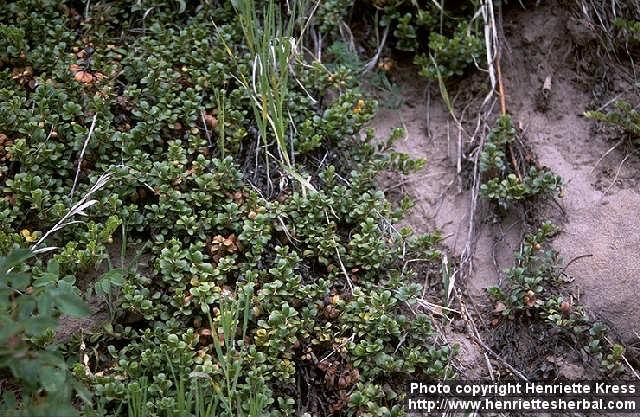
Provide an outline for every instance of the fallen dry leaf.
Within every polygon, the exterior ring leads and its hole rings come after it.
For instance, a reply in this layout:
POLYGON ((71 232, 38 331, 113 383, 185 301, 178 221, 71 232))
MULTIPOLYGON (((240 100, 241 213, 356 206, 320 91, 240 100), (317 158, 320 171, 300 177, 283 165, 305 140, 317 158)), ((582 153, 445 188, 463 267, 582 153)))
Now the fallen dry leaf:
POLYGON ((204 119, 205 123, 209 129, 213 130, 213 129, 217 128, 218 124, 218 121, 216 117, 210 114, 205 114, 204 119))
POLYGON ((572 307, 572 305, 571 300, 563 300, 560 305, 560 309, 563 314, 568 315, 572 307))
POLYGON ((97 72, 92 72, 81 68, 81 66, 77 64, 71 64, 69 67, 70 71, 74 74, 74 79, 79 82, 85 84, 91 84, 97 81, 99 81, 105 78, 104 74, 97 72))
POLYGON ((390 71, 395 67, 395 63, 393 59, 389 57, 384 57, 378 64, 378 68, 386 72, 390 71))
POLYGON ((536 303, 536 295, 533 291, 529 290, 525 295, 524 298, 525 303, 528 308, 529 308, 533 307, 536 303))
POLYGON ((226 237, 220 235, 214 236, 211 242, 210 251, 215 254, 233 253, 238 251, 237 239, 234 233, 226 237))
POLYGON ((31 66, 26 67, 17 67, 13 68, 12 73, 12 79, 17 81, 21 86, 28 85, 32 90, 37 86, 37 82, 33 76, 33 70, 31 66))
POLYGON ((193 294, 192 296, 191 294, 185 297, 184 297, 183 301, 183 305, 186 306, 190 303, 193 298, 193 294))
POLYGON ((93 82, 93 75, 87 71, 81 70, 74 74, 74 79, 79 82, 86 84, 89 84, 93 82))

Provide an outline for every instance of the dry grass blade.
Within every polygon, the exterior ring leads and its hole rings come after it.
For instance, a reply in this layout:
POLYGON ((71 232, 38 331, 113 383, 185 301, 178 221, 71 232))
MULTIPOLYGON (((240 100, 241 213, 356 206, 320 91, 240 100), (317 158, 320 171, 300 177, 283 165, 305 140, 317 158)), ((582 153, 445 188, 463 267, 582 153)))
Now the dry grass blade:
POLYGON ((591 173, 593 173, 604 159, 608 155, 612 152, 619 146, 626 141, 623 137, 623 139, 619 141, 607 150, 598 160, 590 172, 591 173))
MULTIPOLYGON (((524 381, 528 381, 528 378, 523 373, 516 369, 488 346, 482 339, 471 316, 468 311, 464 302, 459 298, 461 308, 462 316, 470 329, 472 339, 491 356, 498 361, 513 374, 524 381)), ((489 369, 491 369, 491 364, 487 361, 489 369)))
POLYGON ((389 24, 385 28, 382 38, 377 48, 374 56, 369 60, 365 66, 364 71, 365 73, 370 71, 374 69, 379 60, 381 54, 384 48, 389 32, 389 24))
POLYGON ((627 152, 627 154, 620 163, 617 169, 614 177, 612 181, 605 191, 604 191, 603 195, 606 196, 614 185, 615 185, 617 181, 623 166, 631 154, 627 152))
POLYGON ((109 181, 112 175, 110 172, 106 172, 99 177, 96 182, 79 201, 75 203, 59 221, 48 231, 33 245, 31 246, 31 250, 35 251, 37 247, 41 245, 49 236, 70 224, 78 223, 80 221, 72 221, 71 219, 75 216, 86 216, 85 210, 98 202, 98 201, 94 199, 90 200, 89 197, 106 185, 109 181))
POLYGON ((97 115, 94 114, 90 128, 77 161, 77 165, 76 172, 72 188, 69 197, 72 198, 75 192, 81 169, 81 166, 83 161, 87 146, 94 131, 97 119, 97 115))
POLYGON ((488 0, 482 4, 480 9, 484 24, 484 30, 486 54, 489 78, 492 87, 481 104, 481 112, 473 137, 477 137, 479 141, 475 149, 473 159, 473 183, 471 187, 471 201, 468 218, 468 229, 466 241, 460 257, 460 278, 465 279, 472 270, 472 263, 475 244, 475 237, 476 229, 475 225, 480 187, 479 159, 480 153, 484 146, 485 138, 488 131, 487 121, 493 109, 495 91, 498 85, 498 79, 496 74, 495 59, 498 55, 499 47, 498 33, 494 13, 494 6, 492 0, 488 0))

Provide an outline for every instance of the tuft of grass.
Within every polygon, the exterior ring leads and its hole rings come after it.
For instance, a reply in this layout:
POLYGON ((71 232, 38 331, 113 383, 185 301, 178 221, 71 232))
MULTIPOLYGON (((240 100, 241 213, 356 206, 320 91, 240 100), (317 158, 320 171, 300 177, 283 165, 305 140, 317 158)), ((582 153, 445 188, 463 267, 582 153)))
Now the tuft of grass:
MULTIPOLYGON (((175 368, 170 357, 165 353, 175 391, 171 405, 167 410, 167 417, 211 417, 215 416, 258 417, 263 415, 269 397, 263 381, 258 378, 250 376, 247 371, 245 362, 247 346, 245 340, 251 315, 251 308, 254 286, 251 282, 238 291, 237 299, 230 295, 221 302, 217 314, 213 316, 207 311, 212 339, 212 347, 215 352, 222 375, 221 380, 213 380, 209 374, 201 372, 193 372, 185 374, 175 368), (242 388, 246 382, 252 387, 248 397, 242 388)), ((128 385, 126 390, 127 412, 129 417, 143 417, 150 414, 147 402, 147 392, 154 387, 147 377, 143 377, 128 385)))
POLYGON ((273 0, 269 0, 262 14, 262 20, 258 17, 256 5, 254 0, 239 0, 234 3, 243 32, 246 44, 253 57, 252 64, 252 76, 249 83, 244 84, 251 96, 251 102, 260 136, 264 143, 265 149, 269 147, 268 139, 272 134, 275 141, 279 158, 287 167, 291 168, 293 158, 288 154, 295 151, 287 145, 287 137, 289 122, 287 114, 286 103, 289 87, 289 64, 295 53, 295 40, 293 36, 295 16, 290 16, 286 23, 279 8, 273 0))
POLYGON ((224 378, 218 384, 214 384, 215 404, 221 404, 222 409, 229 415, 255 417, 260 416, 266 405, 265 396, 261 394, 264 389, 264 383, 247 376, 244 362, 246 347, 244 342, 251 316, 251 302, 254 290, 254 283, 249 283, 237 291, 237 299, 229 298, 223 298, 220 303, 218 316, 214 318, 207 312, 212 334, 213 344, 221 370, 224 378), (243 404, 244 399, 239 389, 239 381, 245 378, 249 379, 250 384, 258 389, 252 391, 248 404, 243 404))

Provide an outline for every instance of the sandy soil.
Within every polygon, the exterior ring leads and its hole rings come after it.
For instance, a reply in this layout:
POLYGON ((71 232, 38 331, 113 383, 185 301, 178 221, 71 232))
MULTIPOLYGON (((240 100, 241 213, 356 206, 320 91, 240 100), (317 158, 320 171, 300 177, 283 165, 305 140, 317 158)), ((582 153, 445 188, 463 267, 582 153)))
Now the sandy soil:
MULTIPOLYGON (((445 105, 432 87, 430 98, 425 92, 428 88, 427 82, 414 74, 415 69, 410 65, 398 67, 394 80, 403 87, 405 102, 400 109, 381 107, 372 125, 379 137, 386 137, 394 127, 404 127, 407 133, 405 139, 397 143, 396 149, 427 161, 426 165, 421 171, 400 179, 385 180, 383 187, 388 192, 400 190, 414 197, 416 204, 405 220, 406 224, 411 226, 418 232, 427 232, 437 229, 442 232, 449 257, 459 257, 467 240, 469 222, 470 194, 463 185, 464 176, 457 173, 458 144, 459 132, 445 105)), ((483 302, 486 287, 498 284, 499 271, 511 264, 513 252, 519 244, 520 232, 518 225, 495 223, 490 219, 479 226, 476 250, 473 261, 474 269, 473 278, 467 284, 470 293, 479 297, 478 301, 483 302)))
MULTIPOLYGON (((616 86, 597 101, 593 97, 594 80, 585 75, 575 55, 585 44, 583 22, 572 18, 568 11, 554 2, 528 10, 512 10, 505 14, 503 25, 507 49, 502 65, 509 112, 525 133, 525 138, 542 165, 547 166, 562 177, 566 185, 559 203, 565 213, 552 205, 542 209, 541 216, 552 219, 562 226, 563 232, 553 241, 567 265, 565 272, 573 279, 571 290, 596 317, 610 323, 627 344, 637 344, 640 340, 640 307, 635 297, 640 289, 640 216, 640 188, 637 181, 640 165, 637 154, 628 154, 622 146, 601 158, 615 143, 608 134, 596 131, 593 123, 581 115, 588 107, 613 98, 623 86, 616 86), (541 94, 546 78, 552 82, 548 98, 541 94)), ((445 243, 450 256, 459 256, 467 237, 470 196, 457 176, 458 132, 434 86, 430 87, 407 67, 400 66, 393 77, 403 90, 406 101, 399 109, 382 109, 372 124, 378 136, 385 137, 392 127, 405 126, 408 136, 397 145, 397 149, 427 160, 426 168, 405 178, 385 181, 387 191, 402 190, 415 197, 417 204, 405 221, 419 231, 441 230, 446 237, 445 243)), ((518 247, 523 226, 517 220, 503 219, 499 221, 481 213, 473 271, 466 285, 468 291, 480 305, 488 303, 484 290, 500 281, 500 271, 512 263, 512 254, 518 247)), ((457 103, 456 108, 464 108, 464 104, 457 103)))
POLYGON ((515 14, 504 22, 504 29, 510 52, 504 66, 505 82, 510 110, 517 118, 540 161, 562 177, 566 184, 562 203, 567 215, 562 234, 555 240, 555 246, 568 264, 567 271, 574 279, 574 290, 595 314, 612 323, 628 343, 638 340, 633 331, 640 331, 640 308, 636 300, 636 294, 640 288, 640 263, 636 260, 640 250, 640 190, 633 178, 637 178, 640 171, 637 155, 630 155, 622 166, 614 185, 615 174, 626 155, 620 149, 612 152, 596 166, 601 157, 613 144, 605 135, 594 132, 593 123, 581 115, 592 101, 591 88, 584 86, 584 78, 577 74, 572 53, 582 40, 581 21, 569 18, 563 8, 552 5, 515 14), (546 77, 551 77, 552 87, 547 111, 540 109, 539 98, 546 77))

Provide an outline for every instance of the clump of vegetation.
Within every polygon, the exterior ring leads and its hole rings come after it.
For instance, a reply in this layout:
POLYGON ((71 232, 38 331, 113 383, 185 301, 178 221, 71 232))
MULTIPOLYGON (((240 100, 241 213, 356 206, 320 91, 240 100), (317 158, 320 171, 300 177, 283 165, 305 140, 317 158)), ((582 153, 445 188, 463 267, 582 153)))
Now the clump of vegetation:
POLYGON ((479 60, 484 52, 484 43, 482 39, 472 34, 469 27, 465 24, 461 23, 450 37, 445 36, 435 32, 430 35, 429 42, 429 54, 420 54, 416 56, 415 62, 420 68, 420 74, 431 79, 446 78, 463 75, 463 71, 470 65, 479 60))
POLYGON ((628 102, 623 100, 619 100, 614 103, 614 109, 605 113, 600 111, 589 111, 585 112, 585 116, 594 120, 605 123, 621 130, 634 144, 638 144, 640 140, 640 112, 628 102))
MULTIPOLYGON (((418 273, 439 273, 443 260, 438 233, 420 235, 395 226, 411 206, 409 198, 392 205, 376 187, 376 176, 383 171, 412 172, 425 164, 389 148, 403 133, 396 129, 385 144, 363 129, 378 107, 360 88, 362 65, 343 32, 353 0, 284 3, 254 0, 86 3, 84 10, 49 0, 19 0, 0 9, 0 256, 1 293, 0 378, 15 394, 2 397, 2 411, 10 415, 58 413, 87 416, 285 416, 310 415, 403 416, 403 382, 409 378, 446 379, 455 375, 450 362, 456 350, 438 338, 432 318, 422 311, 426 289, 415 280, 418 273), (63 343, 55 343, 57 321, 62 314, 88 314, 83 298, 109 309, 109 322, 96 329, 86 329, 63 343)), ((414 56, 424 76, 440 80, 459 75, 483 54, 474 1, 452 11, 435 2, 377 1, 367 1, 362 18, 389 33, 391 45, 414 56)), ((505 115, 490 136, 481 156, 484 195, 503 205, 555 192, 560 178, 531 166, 524 171, 509 162, 517 134, 505 115)), ((562 299, 544 296, 555 266, 539 266, 536 244, 552 232, 542 230, 510 273, 510 287, 494 293, 510 317, 540 310, 548 322, 584 326, 578 316, 567 323, 562 299)), ((611 372, 618 371, 621 349, 600 350, 596 337, 588 344, 611 372)))
MULTIPOLYGON (((454 351, 436 338, 431 320, 419 308, 423 287, 413 281, 417 270, 437 269, 441 262, 437 234, 420 236, 393 226, 411 205, 406 199, 395 209, 376 188, 375 177, 382 170, 409 172, 422 166, 361 131, 378 106, 360 90, 356 69, 340 62, 307 61, 300 45, 312 6, 301 3, 295 13, 272 2, 228 1, 219 4, 175 2, 158 4, 92 3, 83 11, 55 2, 22 0, 0 9, 0 31, 4 34, 0 62, 0 156, 5 163, 0 174, 0 254, 10 254, 14 248, 35 248, 39 255, 7 266, 32 273, 5 290, 8 323, 35 312, 44 320, 62 313, 82 312, 71 276, 77 276, 110 311, 112 320, 101 329, 71 339, 56 355, 56 362, 42 364, 43 375, 24 374, 12 356, 2 357, 2 375, 19 388, 16 401, 5 400, 6 407, 26 411, 35 392, 40 405, 60 399, 54 387, 71 380, 66 365, 72 367, 78 389, 63 393, 84 416, 158 415, 285 416, 306 410, 347 415, 401 415, 402 393, 396 388, 408 377, 444 378, 454 374, 448 363, 454 351), (72 352, 88 352, 80 359, 72 352)), ((9 326, 13 349, 3 353, 27 352, 34 358, 48 358, 55 322, 45 320, 32 330, 9 326)))
POLYGON ((621 0, 605 6, 601 1, 585 0, 579 10, 579 18, 592 33, 592 39, 597 39, 599 46, 595 51, 599 57, 603 55, 614 56, 621 61, 633 60, 634 53, 639 45, 640 35, 640 5, 637 0, 621 0))
POLYGON ((356 1, 352 0, 332 0, 321 3, 316 13, 317 26, 321 34, 357 19, 357 23, 370 22, 376 31, 380 32, 377 37, 372 38, 372 43, 364 46, 375 50, 386 41, 398 52, 412 55, 421 75, 435 80, 459 76, 472 64, 481 59, 484 53, 484 44, 476 13, 479 6, 475 1, 462 4, 451 5, 429 1, 379 0, 356 1), (387 32, 387 36, 380 35, 387 32))
POLYGON ((419 68, 419 73, 424 76, 433 80, 449 78, 455 76, 461 76, 467 67, 480 59, 484 53, 484 43, 472 19, 474 8, 470 8, 466 10, 469 14, 465 14, 465 8, 457 9, 458 16, 450 15, 451 11, 436 7, 431 3, 424 6, 414 5, 414 9, 401 13, 403 8, 399 5, 385 7, 386 17, 385 23, 392 26, 395 22, 396 28, 393 33, 397 40, 396 48, 403 51, 416 52, 414 62, 419 68), (421 44, 418 39, 428 39, 427 44, 421 44))
MULTIPOLYGON (((500 287, 490 287, 489 292, 496 302, 493 312, 501 319, 512 321, 538 321, 545 324, 554 337, 567 337, 585 353, 584 357, 595 361, 602 375, 609 376, 621 375, 625 371, 622 361, 624 347, 618 344, 610 344, 607 338, 607 328, 601 323, 593 320, 583 307, 570 295, 562 293, 563 277, 563 270, 558 252, 547 245, 550 239, 558 232, 558 228, 551 223, 545 221, 536 232, 526 235, 519 251, 515 253, 515 262, 513 267, 508 268, 505 272, 506 279, 500 287)), ((499 325, 499 318, 493 324, 499 325)))
POLYGON ((614 19, 613 23, 615 28, 618 32, 616 37, 619 42, 626 45, 634 47, 640 45, 640 20, 636 20, 626 19, 618 17, 614 19))
POLYGON ((37 416, 56 415, 76 415, 77 413, 71 402, 73 394, 81 395, 86 401, 89 396, 87 390, 71 376, 66 362, 54 340, 55 332, 61 314, 79 316, 87 315, 89 311, 74 285, 75 279, 71 276, 61 276, 59 264, 51 259, 45 269, 37 266, 29 270, 24 263, 35 255, 31 251, 24 249, 15 249, 6 256, 0 257, 0 373, 8 372, 11 378, 9 386, 3 388, 3 395, 0 399, 0 414, 5 415, 14 415, 18 402, 12 389, 18 390, 23 415, 37 416))
POLYGON ((562 182, 560 177, 545 169, 540 169, 534 166, 528 167, 517 162, 514 149, 519 145, 516 141, 516 132, 510 116, 504 115, 499 118, 496 127, 489 132, 486 143, 481 152, 479 163, 483 181, 480 188, 482 195, 489 199, 497 202, 504 209, 514 202, 531 199, 537 197, 553 195, 559 191, 562 182))

